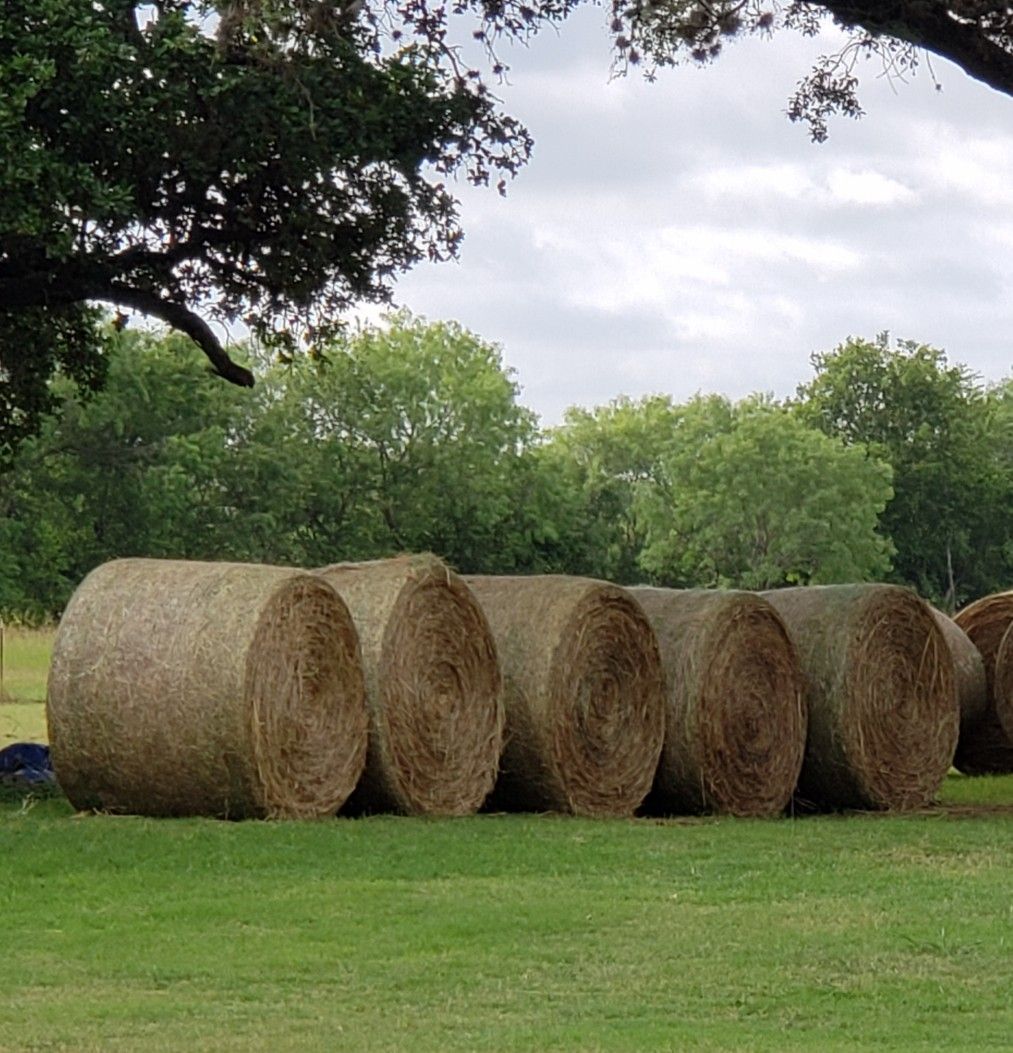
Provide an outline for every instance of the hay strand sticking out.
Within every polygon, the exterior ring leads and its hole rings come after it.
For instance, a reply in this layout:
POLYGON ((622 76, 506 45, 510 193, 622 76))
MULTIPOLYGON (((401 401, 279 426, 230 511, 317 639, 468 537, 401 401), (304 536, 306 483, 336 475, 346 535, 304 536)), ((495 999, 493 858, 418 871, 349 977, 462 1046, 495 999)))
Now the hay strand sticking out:
POLYGON ((909 590, 889 585, 840 585, 782 589, 763 594, 781 614, 796 644, 807 682, 809 729, 798 794, 801 802, 827 808, 914 809, 931 802, 951 763, 957 738, 958 718, 952 657, 926 603, 909 590))
POLYGON ((309 818, 333 815, 353 790, 365 761, 367 721, 358 641, 349 612, 333 590, 311 575, 278 568, 237 564, 128 559, 110 562, 91 572, 72 597, 56 635, 48 688, 47 717, 54 766, 60 785, 76 808, 161 816, 202 815, 230 818, 309 818))
POLYGON ((415 556, 363 563, 339 564, 317 571, 347 602, 361 638, 371 730, 365 775, 347 807, 354 812, 394 811, 406 814, 464 815, 476 812, 494 785, 502 748, 504 724, 499 667, 492 635, 482 610, 460 578, 435 556, 415 556))
POLYGON ((501 773, 489 806, 513 810, 558 811, 590 816, 632 815, 650 789, 662 744, 664 728, 663 672, 656 637, 643 610, 625 590, 607 583, 564 576, 502 577, 466 577, 483 608, 494 633, 503 670, 507 711, 507 739, 501 773))
POLYGON ((967 606, 955 615, 954 621, 964 631, 981 654, 987 683, 987 708, 981 718, 966 730, 962 729, 955 765, 966 774, 999 774, 1013 772, 1013 734, 1005 727, 1000 712, 1006 708, 1000 701, 997 673, 997 661, 1003 640, 1013 622, 1013 590, 987 596, 967 606))
POLYGON ((647 613, 659 641, 667 682, 666 735, 654 786, 644 807, 653 814, 713 811, 743 816, 775 815, 785 810, 795 791, 804 753, 806 730, 803 678, 795 648, 779 615, 767 601, 749 592, 682 590, 640 587, 629 590, 647 613))

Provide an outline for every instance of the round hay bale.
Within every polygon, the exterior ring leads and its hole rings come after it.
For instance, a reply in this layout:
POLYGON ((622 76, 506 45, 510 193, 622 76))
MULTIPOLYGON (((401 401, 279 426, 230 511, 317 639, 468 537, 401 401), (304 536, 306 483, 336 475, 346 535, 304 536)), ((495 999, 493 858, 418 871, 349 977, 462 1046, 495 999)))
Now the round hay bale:
POLYGON ((958 728, 953 662, 942 634, 926 603, 909 590, 895 586, 870 584, 792 588, 763 593, 783 618, 795 642, 807 682, 809 729, 798 791, 799 802, 824 808, 914 809, 931 802, 952 761, 958 728))
POLYGON ((494 785, 502 747, 504 722, 499 667, 493 638, 484 614, 461 579, 435 556, 412 556, 380 561, 336 565, 317 571, 343 597, 351 612, 361 639, 370 721, 369 748, 365 773, 347 808, 354 812, 394 811, 405 814, 464 815, 476 812, 494 785))
POLYGON ((749 592, 630 588, 649 618, 659 641, 667 683, 666 726, 664 744, 654 786, 644 806, 652 814, 712 811, 742 816, 766 816, 781 813, 789 803, 797 784, 805 747, 806 723, 803 680, 795 648, 779 615, 767 601, 749 592))
POLYGON ((625 590, 607 583, 564 576, 502 577, 466 577, 494 632, 503 670, 507 711, 507 739, 500 776, 489 807, 513 810, 558 811, 590 816, 622 816, 632 814, 649 791, 657 765, 664 733, 664 686, 657 639, 643 610, 625 590))
POLYGON ((989 712, 991 708, 985 668, 981 654, 964 631, 949 616, 931 607, 933 616, 940 627, 954 661, 955 685, 960 715, 958 742, 953 762, 954 767, 966 774, 975 774, 974 750, 967 747, 977 742, 983 733, 988 736, 989 712))
POLYGON ((963 630, 949 616, 935 608, 930 607, 931 613, 941 630, 954 662, 955 684, 960 711, 961 729, 966 724, 972 724, 983 716, 988 707, 988 692, 984 664, 980 653, 963 630))
POLYGON ((987 684, 987 705, 982 717, 966 730, 962 729, 955 765, 968 775, 1013 773, 1013 735, 1004 725, 1000 715, 1005 706, 1000 704, 1000 687, 997 677, 997 661, 1003 640, 1013 622, 1013 590, 987 596, 967 606, 955 615, 954 621, 967 635, 982 656, 987 684))
POLYGON ((333 815, 353 790, 365 762, 367 723, 358 639, 349 613, 334 591, 314 576, 278 568, 237 564, 128 559, 108 563, 91 572, 72 597, 57 632, 48 685, 47 716, 54 768, 61 787, 76 808, 161 816, 202 815, 230 818, 307 818, 333 815))
POLYGON ((1000 646, 1008 629, 1013 623, 1013 590, 987 596, 972 603, 957 613, 953 620, 966 634, 981 654, 990 692, 992 687, 996 661, 1000 646))
POLYGON ((1007 738, 1013 743, 1013 624, 1007 630, 997 653, 994 689, 995 707, 999 722, 1007 738))

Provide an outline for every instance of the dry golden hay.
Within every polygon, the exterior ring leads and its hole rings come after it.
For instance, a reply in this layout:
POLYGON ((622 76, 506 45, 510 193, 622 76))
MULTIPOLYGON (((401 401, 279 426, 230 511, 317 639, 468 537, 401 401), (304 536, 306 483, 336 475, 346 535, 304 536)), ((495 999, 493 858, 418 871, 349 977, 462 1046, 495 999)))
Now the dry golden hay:
POLYGON ((476 812, 495 782, 503 741, 502 685, 494 642, 483 612, 461 579, 435 556, 410 556, 374 562, 339 564, 317 571, 346 601, 359 632, 365 669, 370 725, 368 759, 363 779, 347 806, 353 812, 395 811, 406 814, 464 815, 476 812))
POLYGON ((658 637, 667 681, 666 736, 655 781, 645 809, 653 814, 713 811, 744 816, 776 815, 787 807, 796 787, 807 739, 804 685, 795 647, 779 615, 767 601, 749 592, 680 590, 640 587, 629 590, 645 610, 658 637))
POLYGON ((89 574, 69 602, 56 637, 48 687, 47 715, 54 767, 61 786, 76 808, 155 815, 204 815, 228 818, 307 818, 333 815, 353 790, 365 762, 367 725, 363 676, 356 633, 349 613, 335 592, 314 576, 284 569, 240 564, 128 559, 106 563, 89 574))
POLYGON ((798 792, 800 803, 826 808, 914 809, 931 802, 951 763, 957 738, 959 716, 952 658, 942 634, 926 603, 909 590, 894 586, 869 584, 792 588, 763 593, 783 618, 795 642, 807 682, 809 729, 798 792))
POLYGON ((1006 706, 1000 703, 997 663, 1001 644, 1013 621, 1013 590, 987 596, 967 606, 955 615, 954 621, 965 632, 982 656, 987 683, 987 708, 979 720, 965 731, 963 727, 954 765, 967 774, 1013 773, 1013 730, 1004 726, 1000 713, 1006 706))
POLYGON ((960 715, 959 735, 953 763, 956 768, 968 774, 974 774, 974 764, 969 759, 971 751, 967 748, 989 732, 982 727, 995 723, 989 720, 990 707, 989 694, 984 662, 976 646, 954 620, 932 607, 932 613, 944 636, 954 661, 955 684, 960 715))
POLYGON ((650 789, 664 736, 664 691, 662 667, 656 638, 644 611, 624 589, 603 582, 563 576, 487 577, 466 577, 492 627, 503 670, 507 711, 507 739, 500 776, 489 806, 512 810, 559 811, 592 816, 632 815, 650 789))

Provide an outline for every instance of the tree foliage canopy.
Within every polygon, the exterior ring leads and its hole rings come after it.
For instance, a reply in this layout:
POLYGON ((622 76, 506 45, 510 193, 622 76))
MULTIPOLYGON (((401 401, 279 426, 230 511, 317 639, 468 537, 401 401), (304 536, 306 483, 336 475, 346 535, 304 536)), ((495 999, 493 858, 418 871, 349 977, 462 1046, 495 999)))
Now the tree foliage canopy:
POLYGON ((550 446, 578 467, 577 483, 583 490, 585 531, 596 540, 599 575, 626 583, 647 580, 663 585, 765 588, 788 584, 875 579, 888 571, 891 545, 878 531, 878 518, 891 495, 889 466, 826 436, 777 404, 761 397, 734 404, 720 396, 699 397, 681 406, 657 395, 637 401, 621 399, 592 411, 573 410, 551 438, 550 446))
POLYGON ((893 571, 895 579, 910 584, 951 610, 1013 575, 1013 542, 1009 525, 1013 514, 1013 421, 1009 408, 1011 382, 987 391, 966 368, 950 364, 941 350, 909 340, 892 346, 886 333, 874 340, 850 339, 829 353, 813 355, 815 378, 799 389, 799 413, 807 422, 893 466, 895 495, 882 516, 883 529, 898 548, 893 571))
MULTIPOLYGON (((225 323, 241 319, 257 334, 287 342, 326 339, 328 324, 351 302, 384 298, 392 277, 424 256, 438 259, 454 253, 461 233, 446 178, 462 172, 478 183, 514 170, 526 158, 530 143, 523 129, 497 111, 483 84, 455 67, 433 24, 416 25, 418 39, 384 49, 380 12, 362 20, 327 0, 236 0, 226 3, 162 0, 152 5, 123 0, 8 0, 0 13, 0 242, 0 382, 7 407, 0 443, 31 430, 46 404, 45 381, 56 364, 86 381, 100 379, 94 326, 84 304, 99 301, 157 316, 194 339, 220 374, 238 384, 252 384, 252 373, 231 360, 200 310, 225 323)), ((416 22, 420 12, 409 4, 399 16, 416 22)))
POLYGON ((550 433, 545 453, 556 466, 556 472, 581 494, 580 518, 593 553, 588 572, 611 581, 631 583, 641 580, 645 572, 639 560, 646 541, 646 527, 642 520, 641 491, 657 484, 661 460, 670 446, 683 413, 670 397, 658 395, 636 400, 623 397, 591 410, 574 407, 566 412, 563 425, 550 433))
POLYGON ((814 37, 828 19, 846 34, 843 45, 823 57, 800 81, 787 110, 792 120, 807 122, 814 140, 825 140, 831 115, 860 116, 858 65, 865 58, 877 59, 886 75, 904 76, 916 69, 923 51, 949 59, 973 77, 1006 94, 1013 95, 1013 6, 980 0, 722 0, 635 0, 631 8, 616 1, 613 25, 619 52, 626 62, 663 66, 685 59, 706 63, 720 56, 726 41, 749 34, 770 36, 779 31, 796 31, 814 37))
POLYGON ((792 403, 699 396, 681 405, 664 395, 569 411, 559 428, 539 429, 497 347, 451 323, 428 323, 401 313, 382 326, 329 340, 316 359, 301 355, 286 365, 253 354, 258 383, 252 392, 221 384, 202 367, 202 355, 181 334, 103 331, 109 377, 103 390, 86 398, 79 383, 61 374, 50 384, 56 408, 18 451, 0 482, 0 614, 42 615, 60 611, 74 586, 96 564, 122 555, 239 560, 308 566, 430 549, 465 573, 561 572, 664 585, 766 587, 790 583, 893 578, 943 604, 1007 588, 1013 568, 1013 380, 989 389, 924 345, 853 340, 817 359, 817 374, 792 403))
MULTIPOLYGON (((0 363, 0 454, 36 427, 51 401, 46 381, 56 368, 90 388, 101 385, 105 368, 95 302, 153 315, 195 340, 219 375, 244 386, 254 375, 226 353, 221 336, 237 319, 285 353, 327 340, 342 309, 355 302, 385 299, 395 276, 421 259, 453 256, 462 237, 449 180, 456 176, 499 186, 527 160, 532 142, 523 127, 503 112, 489 87, 506 70, 496 48, 563 20, 579 0, 13 0, 0 8, 0 363)), ((803 78, 788 110, 822 139, 832 113, 858 114, 856 61, 864 55, 878 55, 888 70, 909 71, 922 49, 945 56, 996 89, 1013 95, 1013 7, 972 0, 825 0, 611 0, 607 8, 619 68, 714 60, 726 41, 748 34, 815 33, 828 18, 847 31, 846 44, 803 78)))
POLYGON ((305 566, 434 550, 463 570, 488 573, 564 569, 571 541, 582 529, 550 468, 537 454, 535 416, 517 402, 517 387, 496 348, 453 324, 429 323, 400 314, 384 327, 330 340, 317 360, 302 356, 287 365, 254 361, 259 383, 252 393, 218 383, 201 366, 200 355, 184 336, 107 332, 108 380, 102 392, 85 399, 75 382, 61 375, 53 384, 56 410, 44 419, 41 431, 21 445, 0 488, 0 611, 58 612, 77 583, 94 565, 119 556, 244 560, 305 566))
POLYGON ((878 532, 879 517, 892 495, 890 467, 812 429, 770 400, 754 397, 736 405, 714 395, 689 404, 670 449, 662 458, 658 485, 641 493, 647 538, 640 562, 647 571, 683 584, 763 589, 789 585, 878 580, 888 571, 892 546, 878 532))

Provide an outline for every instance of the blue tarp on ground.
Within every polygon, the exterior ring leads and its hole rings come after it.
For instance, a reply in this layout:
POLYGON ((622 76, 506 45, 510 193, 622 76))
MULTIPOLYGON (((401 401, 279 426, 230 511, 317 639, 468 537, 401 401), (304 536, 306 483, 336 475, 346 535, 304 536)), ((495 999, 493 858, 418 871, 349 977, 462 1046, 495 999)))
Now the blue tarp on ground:
POLYGON ((28 788, 54 783, 54 775, 50 759, 50 751, 47 745, 32 743, 16 743, 0 750, 0 784, 23 786, 28 788))

